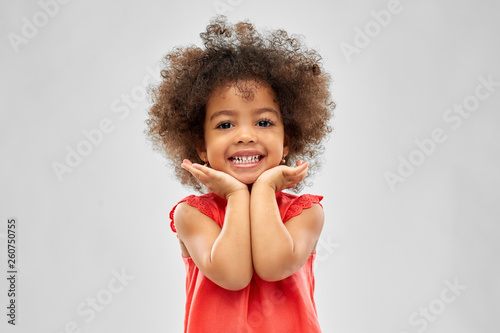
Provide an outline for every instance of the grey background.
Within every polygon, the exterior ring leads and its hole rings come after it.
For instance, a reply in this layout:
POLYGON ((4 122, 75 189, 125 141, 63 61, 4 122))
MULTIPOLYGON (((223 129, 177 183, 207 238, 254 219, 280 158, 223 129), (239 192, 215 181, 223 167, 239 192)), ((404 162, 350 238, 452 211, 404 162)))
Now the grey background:
POLYGON ((362 333, 466 332, 491 333, 500 331, 499 207, 499 85, 486 91, 479 78, 500 82, 499 1, 490 1, 343 1, 256 1, 244 0, 196 1, 70 1, 65 4, 45 1, 4 1, 0 5, 0 151, 0 268, 6 273, 6 218, 16 216, 19 222, 18 239, 18 314, 16 327, 6 324, 7 280, 0 278, 1 332, 181 332, 184 312, 184 269, 175 235, 170 231, 168 214, 174 203, 191 192, 172 178, 161 157, 150 149, 143 133, 148 103, 143 86, 158 81, 157 64, 176 45, 200 44, 198 36, 223 2, 230 21, 249 19, 261 28, 281 28, 304 36, 308 46, 318 49, 333 79, 332 94, 338 105, 333 123, 335 130, 327 144, 323 168, 306 192, 324 195, 326 222, 321 238, 316 266, 316 303, 323 332, 362 333), (90 149, 77 166, 58 178, 52 164, 64 164, 69 149, 90 149), (397 175, 402 159, 419 164, 391 188, 386 178, 388 171, 397 175), (84 132, 98 128, 104 120, 110 130, 88 148, 84 132), (349 57, 342 51, 342 45, 360 46, 359 30, 371 29, 368 42, 349 57), (444 138, 425 154, 416 142, 427 142, 436 128, 444 138), (462 117, 448 110, 466 102, 475 110, 462 117), (383 27, 373 15, 389 8, 395 9, 383 27), (16 47, 10 40, 14 34, 22 36, 31 35, 16 47), (120 284, 114 274, 125 272, 130 279, 120 284), (24 27, 37 21, 37 32, 24 27), (484 97, 474 100, 476 87, 484 97), (91 308, 92 299, 97 299, 97 311, 91 308), (453 291, 449 284, 460 285, 453 291))

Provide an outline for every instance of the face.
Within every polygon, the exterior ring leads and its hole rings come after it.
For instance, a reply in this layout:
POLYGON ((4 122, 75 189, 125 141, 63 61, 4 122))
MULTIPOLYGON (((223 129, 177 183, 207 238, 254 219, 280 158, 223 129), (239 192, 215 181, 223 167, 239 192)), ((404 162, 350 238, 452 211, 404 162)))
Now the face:
POLYGON ((253 99, 244 99, 236 87, 224 87, 216 91, 207 104, 204 127, 205 135, 204 145, 197 150, 201 159, 208 162, 213 169, 225 172, 245 184, 252 184, 265 171, 280 164, 281 159, 288 154, 288 147, 285 141, 284 128, 279 107, 274 98, 274 93, 267 85, 261 84, 255 87, 255 82, 249 80, 246 84, 253 90, 253 99))

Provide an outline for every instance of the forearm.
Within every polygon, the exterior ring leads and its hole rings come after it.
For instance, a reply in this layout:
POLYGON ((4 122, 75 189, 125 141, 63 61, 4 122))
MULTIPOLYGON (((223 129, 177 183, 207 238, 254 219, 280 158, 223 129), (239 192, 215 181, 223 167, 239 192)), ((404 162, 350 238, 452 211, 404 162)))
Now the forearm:
POLYGON ((223 228, 214 243, 210 255, 210 260, 211 264, 217 267, 216 271, 219 272, 220 279, 229 285, 236 287, 228 289, 240 289, 248 284, 253 274, 253 270, 251 252, 250 229, 250 196, 248 191, 238 191, 227 198, 227 204, 223 228))
POLYGON ((250 204, 252 256, 253 264, 257 274, 266 280, 278 280, 286 277, 294 273, 296 269, 294 265, 294 244, 293 239, 282 221, 277 203, 274 189, 267 184, 256 182, 253 186, 250 200, 250 204))

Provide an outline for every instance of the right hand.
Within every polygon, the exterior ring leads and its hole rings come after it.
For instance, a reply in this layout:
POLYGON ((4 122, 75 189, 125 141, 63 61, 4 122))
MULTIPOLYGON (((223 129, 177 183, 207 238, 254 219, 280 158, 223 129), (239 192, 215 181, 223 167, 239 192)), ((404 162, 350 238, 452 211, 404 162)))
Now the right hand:
POLYGON ((230 175, 221 171, 218 171, 200 164, 194 163, 194 164, 186 158, 180 166, 188 171, 201 183, 207 187, 212 192, 227 200, 229 196, 239 191, 248 191, 248 186, 238 180, 230 175))

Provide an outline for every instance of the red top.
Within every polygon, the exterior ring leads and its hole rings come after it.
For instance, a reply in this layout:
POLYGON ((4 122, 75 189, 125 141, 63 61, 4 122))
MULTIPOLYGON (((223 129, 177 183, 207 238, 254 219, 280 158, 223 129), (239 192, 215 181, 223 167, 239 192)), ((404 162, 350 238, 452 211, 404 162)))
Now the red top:
MULTIPOLYGON (((184 325, 184 332, 201 333, 257 333, 299 333, 313 333, 321 332, 313 296, 315 283, 313 271, 313 263, 316 253, 310 255, 306 263, 296 272, 283 280, 272 282, 262 280, 255 272, 249 285, 242 290, 232 291, 220 287, 203 275, 191 258, 182 257, 184 261, 186 270, 186 303, 184 325)), ((284 222, 301 213, 303 209, 311 207, 313 203, 319 203, 323 197, 308 194, 297 196, 282 192, 277 192, 276 197, 281 217, 284 222)), ((210 192, 210 194, 199 196, 190 195, 179 202, 186 202, 190 205, 196 207, 222 227, 225 214, 226 200, 210 192)), ((170 213, 172 231, 176 232, 173 217, 177 204, 170 213)))

